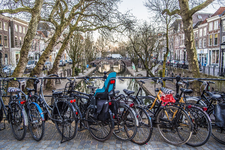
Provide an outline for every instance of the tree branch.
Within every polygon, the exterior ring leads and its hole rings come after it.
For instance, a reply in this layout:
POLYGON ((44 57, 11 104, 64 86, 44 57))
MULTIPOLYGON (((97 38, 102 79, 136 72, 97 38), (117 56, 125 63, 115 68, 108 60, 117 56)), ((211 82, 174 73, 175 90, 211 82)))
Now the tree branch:
POLYGON ((25 8, 19 8, 12 10, 13 9, 8 9, 0 10, 0 15, 2 13, 6 13, 15 14, 21 12, 26 12, 31 13, 32 11, 32 9, 27 7, 25 8))
POLYGON ((205 8, 206 7, 214 1, 216 0, 206 0, 206 1, 199 5, 193 8, 189 11, 190 16, 191 16, 196 12, 200 10, 205 8))
POLYGON ((164 11, 163 9, 162 16, 165 12, 166 13, 170 16, 177 14, 180 15, 180 10, 178 9, 174 10, 171 12, 170 13, 169 9, 165 9, 164 11))

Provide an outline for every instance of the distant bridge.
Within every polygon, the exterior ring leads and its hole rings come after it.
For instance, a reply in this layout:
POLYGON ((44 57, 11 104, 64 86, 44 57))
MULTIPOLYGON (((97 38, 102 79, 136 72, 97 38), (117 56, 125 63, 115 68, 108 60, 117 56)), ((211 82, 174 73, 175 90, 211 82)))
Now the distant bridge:
POLYGON ((97 66, 95 67, 100 66, 104 64, 110 64, 111 67, 115 66, 113 65, 117 65, 119 64, 125 66, 125 67, 130 66, 131 66, 131 60, 129 59, 117 59, 113 58, 115 59, 111 58, 112 59, 107 58, 107 59, 106 58, 102 59, 97 59, 95 60, 90 63, 92 66, 97 66))

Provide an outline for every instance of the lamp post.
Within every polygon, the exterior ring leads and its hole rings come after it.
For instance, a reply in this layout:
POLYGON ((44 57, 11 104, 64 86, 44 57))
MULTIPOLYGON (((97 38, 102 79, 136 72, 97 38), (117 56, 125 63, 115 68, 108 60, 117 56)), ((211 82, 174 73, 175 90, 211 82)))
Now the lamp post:
POLYGON ((184 48, 184 65, 183 69, 185 67, 185 63, 186 55, 186 48, 184 48))
POLYGON ((2 66, 2 53, 1 53, 3 46, 4 45, 0 44, 0 76, 4 75, 1 73, 3 73, 2 66))
POLYGON ((222 62, 221 67, 221 76, 225 75, 224 74, 223 66, 224 68, 223 63, 224 65, 224 53, 223 52, 225 48, 225 42, 224 42, 222 43, 221 44, 222 56, 221 57, 222 61, 220 62, 222 62))

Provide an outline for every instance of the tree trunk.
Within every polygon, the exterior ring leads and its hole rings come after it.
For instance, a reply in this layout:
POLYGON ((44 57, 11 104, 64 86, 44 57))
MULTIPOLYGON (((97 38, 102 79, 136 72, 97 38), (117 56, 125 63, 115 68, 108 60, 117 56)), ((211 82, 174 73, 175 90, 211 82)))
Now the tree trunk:
POLYGON ((38 26, 40 15, 41 9, 43 4, 43 0, 36 0, 34 8, 32 10, 31 16, 32 15, 30 22, 29 23, 29 24, 27 32, 24 38, 24 42, 20 51, 20 58, 18 63, 12 75, 14 77, 22 77, 23 74, 27 64, 28 60, 28 53, 31 47, 32 41, 34 38, 36 34, 36 31, 38 26))
MULTIPOLYGON (((166 20, 166 54, 164 55, 163 66, 162 77, 165 77, 166 65, 167 58, 169 51, 169 40, 168 36, 169 24, 167 22, 167 18, 166 20)), ((163 86, 165 86, 165 81, 163 81, 163 86)))
POLYGON ((189 5, 188 0, 180 0, 179 4, 180 6, 180 10, 181 14, 180 14, 182 18, 185 36, 185 44, 187 53, 187 57, 189 64, 189 71, 190 69, 192 73, 194 78, 199 78, 200 76, 198 61, 197 56, 197 52, 195 46, 193 30, 193 24, 192 17, 189 13, 189 5))
POLYGON ((75 70, 76 66, 75 68, 76 64, 77 63, 73 62, 72 67, 72 75, 74 78, 75 74, 75 70))
MULTIPOLYGON (((69 42, 70 36, 71 38, 71 33, 69 33, 66 38, 67 39, 64 39, 63 43, 59 51, 60 52, 58 52, 56 57, 52 68, 49 72, 49 74, 57 74, 59 66, 60 59, 62 58, 63 53, 69 42)), ((53 84, 54 86, 53 82, 54 80, 49 79, 46 86, 46 89, 53 89, 53 84)))
POLYGON ((51 53, 52 52, 56 42, 60 36, 62 32, 62 27, 60 26, 61 27, 57 27, 54 34, 49 43, 47 47, 43 53, 42 54, 38 62, 35 67, 30 74, 30 78, 31 77, 35 75, 39 75, 40 74, 42 69, 45 62, 49 57, 51 53))

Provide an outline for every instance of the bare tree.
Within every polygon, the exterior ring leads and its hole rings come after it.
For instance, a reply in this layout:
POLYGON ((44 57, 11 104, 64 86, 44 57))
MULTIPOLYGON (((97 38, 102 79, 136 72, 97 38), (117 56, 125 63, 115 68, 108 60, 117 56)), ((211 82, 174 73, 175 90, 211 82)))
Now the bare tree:
POLYGON ((176 15, 170 16, 167 14, 162 14, 163 10, 167 9, 171 11, 172 11, 178 8, 177 2, 174 0, 147 0, 147 3, 146 1, 145 6, 152 12, 150 13, 154 12, 155 14, 154 18, 156 18, 156 22, 161 24, 163 28, 163 31, 165 31, 166 43, 166 54, 164 56, 163 62, 163 66, 162 77, 165 77, 166 64, 167 58, 168 55, 170 50, 169 49, 169 37, 168 35, 169 31, 169 27, 173 21, 174 21, 177 16, 176 15))
POLYGON ((34 37, 36 34, 37 27, 40 19, 40 15, 42 7, 44 0, 36 0, 33 2, 22 0, 17 0, 13 1, 2 1, 1 5, 5 7, 7 9, 0 10, 0 13, 9 13, 11 14, 24 13, 24 15, 29 14, 31 15, 31 17, 26 35, 25 34, 24 41, 22 47, 20 51, 20 59, 12 75, 12 76, 17 77, 22 77, 23 74, 27 63, 28 61, 28 53, 31 47, 32 41, 34 37))
POLYGON ((146 70, 146 76, 148 77, 149 75, 153 77, 154 77, 154 74, 152 72, 152 68, 155 67, 156 63, 154 63, 154 56, 156 61, 158 58, 158 54, 159 50, 161 47, 159 35, 156 29, 155 29, 150 25, 146 22, 145 22, 137 28, 136 31, 132 32, 130 32, 129 38, 133 49, 134 51, 139 57, 146 70))

